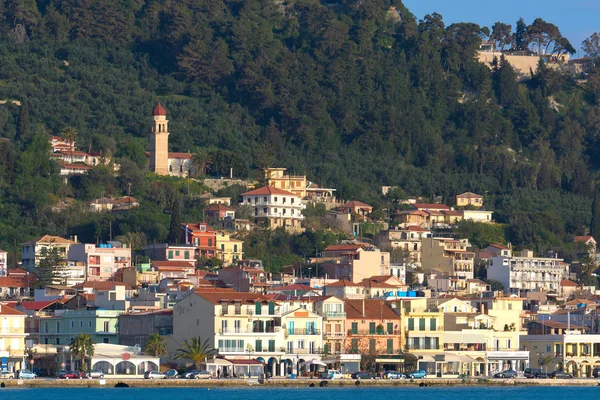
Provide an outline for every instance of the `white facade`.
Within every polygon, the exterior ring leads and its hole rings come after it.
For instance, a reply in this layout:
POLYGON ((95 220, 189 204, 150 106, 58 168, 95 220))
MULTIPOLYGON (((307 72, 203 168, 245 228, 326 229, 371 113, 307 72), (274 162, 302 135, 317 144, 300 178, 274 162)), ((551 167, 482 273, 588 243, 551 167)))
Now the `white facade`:
POLYGON ((253 217, 258 220, 266 218, 271 229, 285 226, 286 230, 297 231, 301 230, 301 223, 304 218, 302 211, 306 208, 302 201, 302 198, 290 192, 272 187, 267 186, 242 194, 243 203, 253 207, 253 217))
POLYGON ((558 291, 563 274, 564 269, 561 265, 562 259, 534 257, 530 254, 524 257, 507 257, 499 256, 493 257, 488 260, 487 278, 496 280, 500 282, 504 285, 505 291, 512 292, 517 292, 521 290, 531 290, 558 291))
POLYGON ((0 250, 0 276, 6 276, 7 274, 7 270, 8 266, 7 259, 8 254, 6 251, 0 250))
POLYGON ((86 275, 88 280, 107 280, 112 277, 117 270, 121 268, 127 268, 131 266, 131 249, 126 247, 117 247, 110 244, 101 244, 97 246, 94 244, 73 244, 69 249, 68 256, 69 260, 86 263, 87 267, 86 275))
POLYGON ((463 210, 463 219, 481 223, 489 223, 493 222, 493 217, 492 219, 493 211, 471 210, 463 210))

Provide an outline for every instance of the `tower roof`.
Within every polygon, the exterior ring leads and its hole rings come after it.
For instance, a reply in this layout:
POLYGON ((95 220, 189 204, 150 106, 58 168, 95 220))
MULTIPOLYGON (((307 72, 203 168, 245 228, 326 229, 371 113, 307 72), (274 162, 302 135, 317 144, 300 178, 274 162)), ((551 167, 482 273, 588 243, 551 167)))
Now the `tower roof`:
POLYGON ((166 111, 159 101, 153 111, 153 116, 166 116, 166 111))

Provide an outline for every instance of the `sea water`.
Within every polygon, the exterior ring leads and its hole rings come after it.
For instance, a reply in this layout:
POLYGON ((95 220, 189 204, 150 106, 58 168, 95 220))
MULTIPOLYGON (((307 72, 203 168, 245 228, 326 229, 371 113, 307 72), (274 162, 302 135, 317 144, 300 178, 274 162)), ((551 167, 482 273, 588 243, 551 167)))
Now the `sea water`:
POLYGON ((574 387, 515 386, 503 387, 490 386, 464 387, 370 387, 365 386, 354 387, 323 388, 319 387, 277 388, 250 387, 246 388, 164 388, 160 387, 150 388, 33 388, 0 389, 0 399, 21 400, 37 399, 42 400, 167 400, 278 400, 290 399, 307 400, 386 400, 511 400, 541 398, 556 400, 571 400, 576 397, 591 399, 600 395, 600 387, 574 387))

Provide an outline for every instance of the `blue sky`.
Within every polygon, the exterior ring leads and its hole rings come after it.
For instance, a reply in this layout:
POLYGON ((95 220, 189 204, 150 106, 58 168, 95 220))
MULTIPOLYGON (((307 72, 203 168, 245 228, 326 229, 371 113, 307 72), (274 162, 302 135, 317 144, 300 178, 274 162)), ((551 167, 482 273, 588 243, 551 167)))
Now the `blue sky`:
POLYGON ((511 24, 514 30, 517 21, 520 17, 524 18, 526 23, 530 24, 535 18, 539 17, 558 26, 562 33, 581 54, 581 42, 595 32, 600 32, 600 0, 506 0, 498 2, 475 0, 403 0, 404 4, 418 19, 422 19, 426 14, 437 12, 442 15, 446 25, 457 22, 471 22, 490 27, 497 21, 511 24))

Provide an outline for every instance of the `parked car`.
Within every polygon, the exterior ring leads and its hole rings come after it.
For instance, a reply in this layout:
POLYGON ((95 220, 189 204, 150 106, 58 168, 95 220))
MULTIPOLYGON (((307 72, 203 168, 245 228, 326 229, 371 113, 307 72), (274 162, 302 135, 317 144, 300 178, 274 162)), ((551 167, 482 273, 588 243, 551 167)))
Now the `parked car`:
POLYGON ((212 374, 208 371, 204 370, 202 371, 198 371, 191 377, 194 379, 212 379, 212 374))
POLYGON ((406 377, 407 376, 403 373, 396 371, 389 371, 385 374, 385 378, 388 379, 405 379, 406 377))
POLYGON ((104 378, 104 373, 100 370, 96 369, 92 369, 85 374, 85 377, 89 379, 99 379, 104 378))
POLYGON ((164 373, 166 379, 177 379, 179 376, 178 371, 174 369, 170 369, 164 373))
POLYGON ((194 375, 200 372, 199 370, 190 370, 192 371, 188 371, 183 374, 182 373, 182 377, 186 379, 190 379, 193 378, 194 375))
POLYGON ((165 377, 166 376, 158 371, 145 371, 144 375, 144 379, 164 379, 165 377))
POLYGON ((354 379, 374 379, 374 377, 371 373, 364 371, 360 371, 362 372, 356 372, 352 374, 351 373, 351 378, 354 379))
POLYGON ((423 370, 417 370, 408 374, 408 377, 412 379, 417 378, 419 379, 428 377, 427 376, 427 372, 423 370))
POLYGON ((344 376, 343 375, 339 370, 326 370, 326 371, 322 373, 321 377, 324 379, 343 379, 344 376))
POLYGON ((600 369, 599 367, 595 367, 592 372, 592 376, 595 378, 598 378, 600 375, 600 369))
POLYGON ((78 371, 66 371, 61 374, 61 375, 56 378, 60 379, 82 379, 83 375, 78 371))
POLYGON ((14 373, 7 370, 3 370, 1 371, 0 372, 0 379, 13 379, 14 377, 14 373))
POLYGON ((553 371, 553 372, 549 374, 549 377, 555 379, 572 379, 574 375, 563 372, 565 371, 557 370, 557 371, 553 371))
POLYGON ((57 378, 62 374, 68 372, 68 370, 60 369, 62 370, 58 370, 55 375, 56 379, 57 378))
POLYGON ((506 371, 499 372, 493 375, 495 376, 492 377, 497 378, 515 378, 519 375, 518 374, 516 371, 512 370, 504 370, 506 371))
POLYGON ((33 372, 29 370, 25 369, 24 369, 17 371, 17 375, 18 379, 36 379, 37 377, 37 375, 33 372))
POLYGON ((547 373, 537 368, 528 368, 524 370, 524 376, 527 378, 543 379, 547 378, 547 373))

